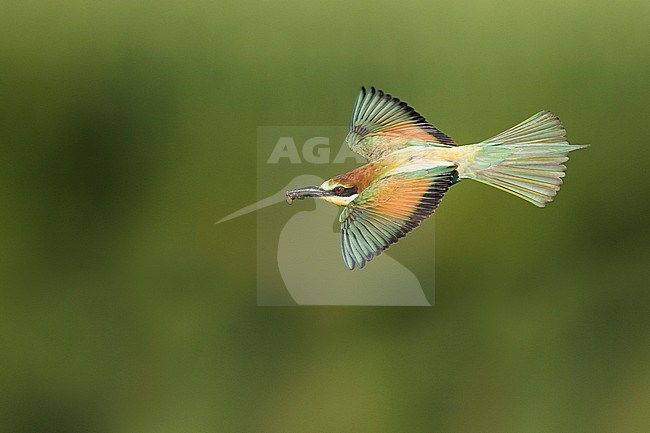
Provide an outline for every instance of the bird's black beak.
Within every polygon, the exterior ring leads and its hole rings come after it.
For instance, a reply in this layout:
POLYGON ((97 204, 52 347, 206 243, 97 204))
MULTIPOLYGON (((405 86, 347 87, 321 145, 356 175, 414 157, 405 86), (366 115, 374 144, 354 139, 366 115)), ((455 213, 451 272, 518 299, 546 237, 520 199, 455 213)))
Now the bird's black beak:
POLYGON ((307 187, 299 188, 285 192, 286 199, 288 204, 291 204, 295 200, 301 200, 308 197, 326 197, 332 194, 328 191, 323 189, 318 186, 309 186, 307 187))

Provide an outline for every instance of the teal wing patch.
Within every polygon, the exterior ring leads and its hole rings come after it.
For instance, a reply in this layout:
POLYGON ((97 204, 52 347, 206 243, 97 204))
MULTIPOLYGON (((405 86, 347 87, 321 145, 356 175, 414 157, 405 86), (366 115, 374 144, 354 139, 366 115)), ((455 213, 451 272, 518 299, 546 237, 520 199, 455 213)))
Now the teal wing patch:
POLYGON ((380 179, 366 189, 351 203, 344 209, 339 218, 341 225, 341 247, 345 266, 350 269, 360 268, 419 225, 422 221, 434 212, 445 193, 458 177, 453 167, 446 167, 396 174, 380 179))
POLYGON ((455 146, 456 144, 454 140, 427 122, 425 118, 406 103, 380 90, 371 87, 369 91, 362 87, 355 101, 349 130, 346 141, 352 150, 360 154, 369 160, 374 160, 401 148, 411 145, 455 146))

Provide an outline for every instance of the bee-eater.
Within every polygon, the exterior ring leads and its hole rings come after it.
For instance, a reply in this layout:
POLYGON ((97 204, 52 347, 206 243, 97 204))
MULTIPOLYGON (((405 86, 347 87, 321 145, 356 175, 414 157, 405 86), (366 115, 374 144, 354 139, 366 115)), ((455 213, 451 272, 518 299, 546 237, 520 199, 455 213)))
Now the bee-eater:
POLYGON ((317 186, 310 186, 285 192, 287 202, 308 197, 320 198, 344 208, 340 215, 342 256, 347 269, 363 268, 365 264, 415 228, 436 209, 443 196, 451 186, 465 178, 477 180, 515 195, 539 207, 543 207, 554 199, 562 183, 566 168, 563 163, 567 161, 569 152, 589 145, 572 145, 567 142, 565 129, 557 116, 548 111, 542 111, 506 131, 480 143, 457 147, 457 142, 433 126, 405 102, 373 87, 368 91, 362 87, 354 103, 349 131, 345 140, 351 149, 367 159, 368 163, 351 171, 334 177, 317 186))

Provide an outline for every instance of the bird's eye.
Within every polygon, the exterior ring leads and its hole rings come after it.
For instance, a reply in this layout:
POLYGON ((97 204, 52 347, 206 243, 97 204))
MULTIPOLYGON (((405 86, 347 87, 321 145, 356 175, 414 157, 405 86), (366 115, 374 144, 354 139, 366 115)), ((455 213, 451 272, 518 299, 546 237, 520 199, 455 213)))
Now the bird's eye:
POLYGON ((338 186, 334 188, 334 192, 335 194, 339 194, 343 193, 344 189, 343 187, 339 186, 338 186))

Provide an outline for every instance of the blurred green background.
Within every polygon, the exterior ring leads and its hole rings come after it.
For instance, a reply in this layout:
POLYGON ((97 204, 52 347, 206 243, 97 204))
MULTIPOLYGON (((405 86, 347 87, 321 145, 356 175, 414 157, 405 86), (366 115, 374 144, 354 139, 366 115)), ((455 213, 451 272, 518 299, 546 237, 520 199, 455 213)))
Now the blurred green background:
MULTIPOLYGON (((0 432, 284 432, 291 431, 650 432, 650 240, 647 215, 650 210, 648 123, 650 116, 650 3, 644 0, 515 2, 511 1, 319 2, 315 1, 235 2, 213 1, 1 1, 0 12, 0 432), (466 181, 453 188, 436 215, 435 308, 256 307, 255 214, 215 227, 214 221, 256 200, 256 127, 263 125, 346 125, 356 91, 362 84, 379 86, 412 104, 437 126, 463 144, 487 138, 544 108, 559 114, 573 143, 591 143, 593 147, 573 154, 564 187, 553 204, 542 210, 487 186, 466 181)), ((432 271, 406 243, 399 251, 418 276, 432 271)))

